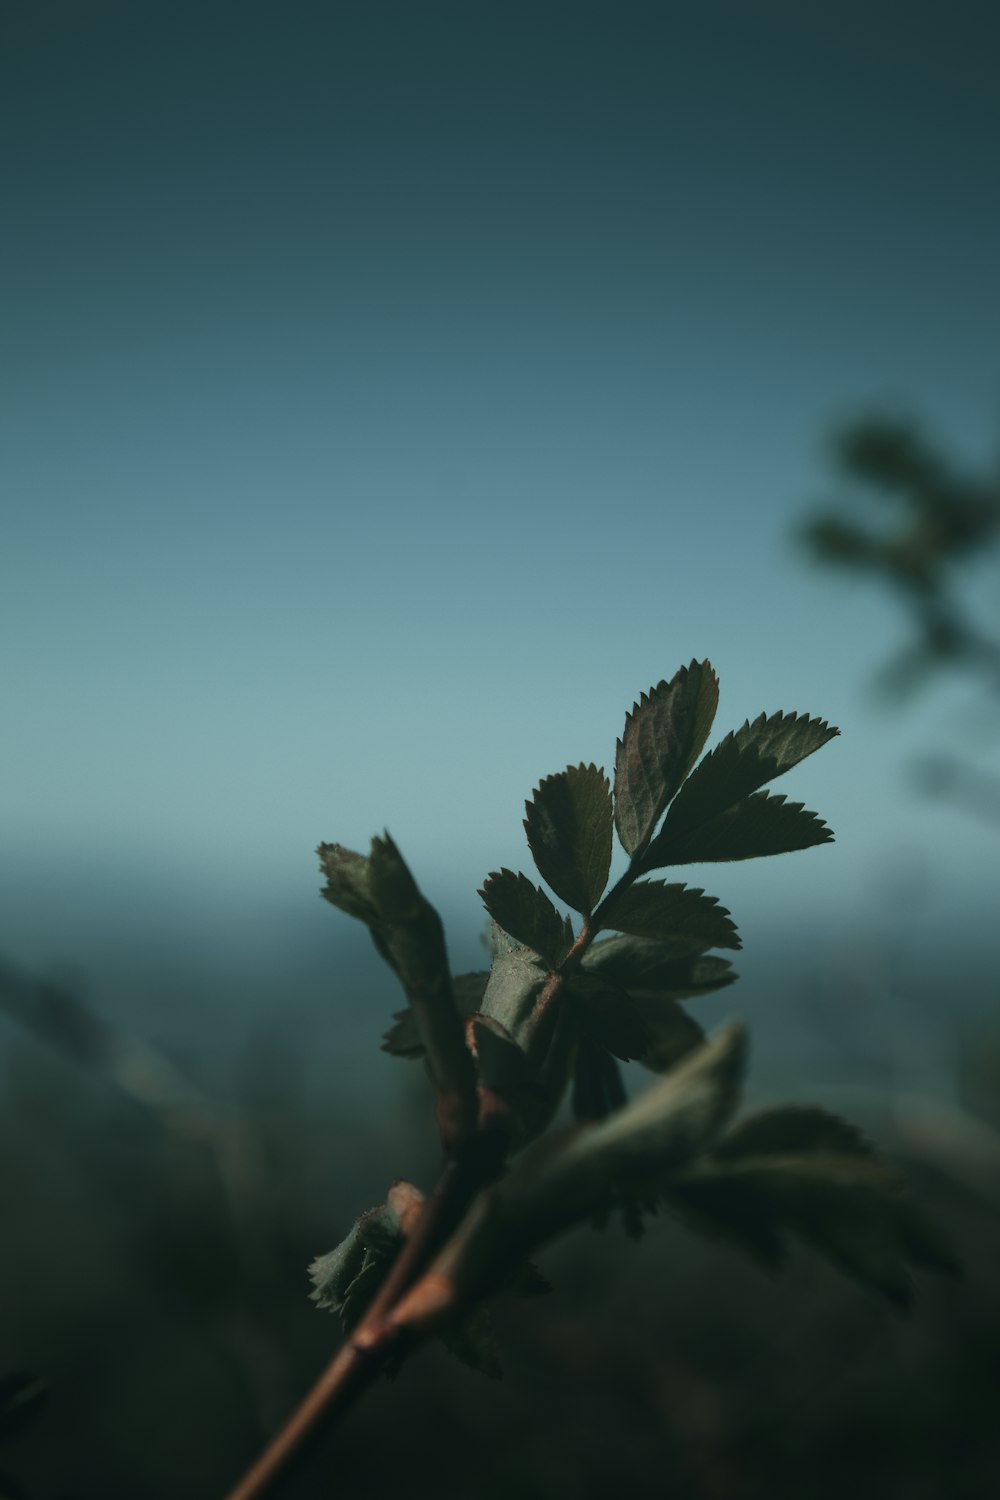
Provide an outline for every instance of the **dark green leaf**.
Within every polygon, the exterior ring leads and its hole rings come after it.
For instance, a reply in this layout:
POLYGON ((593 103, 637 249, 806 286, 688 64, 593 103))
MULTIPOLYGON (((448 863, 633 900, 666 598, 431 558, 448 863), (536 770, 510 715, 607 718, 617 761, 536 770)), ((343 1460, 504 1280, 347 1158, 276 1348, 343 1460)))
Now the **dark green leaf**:
POLYGON ((680 837, 667 836, 667 830, 651 845, 647 855, 648 867, 746 859, 795 851, 831 842, 834 834, 822 819, 799 803, 790 803, 781 795, 757 792, 680 837))
POLYGON ((568 981, 566 991, 578 1015, 581 1029, 601 1046, 623 1060, 638 1059, 648 1050, 652 1040, 649 1029, 626 993, 595 975, 580 970, 568 981))
POLYGON ((769 717, 762 715, 727 736, 707 754, 684 783, 670 807, 658 840, 658 857, 645 868, 672 863, 673 845, 808 756, 840 732, 823 721, 796 714, 777 713, 769 717))
POLYGON ((310 1278, 313 1283, 313 1290, 309 1295, 321 1309, 339 1313, 348 1289, 362 1268, 366 1248, 355 1223, 345 1238, 334 1250, 316 1258, 308 1268, 310 1278))
POLYGON ((559 964, 568 950, 565 921, 542 890, 524 876, 505 869, 489 875, 479 893, 488 911, 500 927, 526 947, 535 951, 554 969, 559 964))
POLYGON ((414 1060, 424 1056, 424 1047, 413 1012, 407 1008, 394 1014, 393 1023, 383 1036, 382 1049, 392 1055, 414 1060))
POLYGON ((580 765, 544 779, 526 805, 525 831, 538 870, 552 890, 578 912, 589 914, 605 889, 610 868, 612 835, 612 802, 609 781, 595 765, 580 765))
POLYGON ((618 741, 615 771, 614 816, 619 839, 630 856, 647 843, 665 809, 698 758, 714 720, 718 699, 718 680, 709 662, 692 661, 689 668, 682 667, 669 682, 661 681, 637 702, 627 717, 622 738, 618 741))
POLYGON ((601 923, 637 937, 655 940, 665 954, 678 958, 702 952, 713 947, 740 948, 740 940, 726 908, 720 906, 716 898, 706 896, 701 888, 690 888, 682 884, 667 884, 661 881, 644 881, 622 889, 601 912, 601 923))
POLYGON ((597 941, 588 951, 583 960, 583 967, 611 980, 627 990, 635 998, 665 999, 676 1001, 710 993, 732 983, 736 977, 729 960, 713 956, 673 957, 669 945, 623 934, 597 941))
POLYGON ((444 1331, 441 1336, 442 1341, 451 1353, 465 1364, 492 1379, 499 1379, 502 1375, 502 1369, 497 1353, 495 1332, 491 1315, 487 1307, 481 1304, 468 1314, 456 1325, 444 1331))
POLYGON ((632 995, 632 1004, 645 1025, 648 1037, 647 1046, 636 1058, 646 1067, 657 1072, 667 1072, 706 1040, 704 1031, 681 1007, 672 1001, 659 998, 651 1000, 632 995))
POLYGON ((506 1287, 507 1290, 518 1296, 531 1297, 546 1295, 552 1291, 552 1285, 532 1261, 524 1261, 514 1272, 506 1287))
POLYGON ((378 923, 378 912, 370 889, 370 862, 367 858, 336 843, 321 843, 317 851, 322 869, 326 877, 326 884, 322 892, 323 897, 339 909, 371 926, 378 923))
POLYGON ((626 1103, 626 1095, 618 1063, 598 1041, 584 1032, 580 1039, 573 1075, 572 1110, 576 1119, 583 1121, 601 1120, 626 1103))
POLYGON ((339 1311, 342 1325, 345 1335, 350 1335, 360 1322, 372 1302, 388 1271, 388 1259, 376 1252, 365 1249, 361 1269, 347 1289, 339 1311))
POLYGON ((392 1203, 386 1203, 363 1213, 342 1242, 331 1252, 316 1259, 308 1269, 314 1288, 310 1295, 320 1308, 340 1315, 345 1333, 350 1333, 360 1319, 385 1276, 403 1241, 400 1217, 392 1203))

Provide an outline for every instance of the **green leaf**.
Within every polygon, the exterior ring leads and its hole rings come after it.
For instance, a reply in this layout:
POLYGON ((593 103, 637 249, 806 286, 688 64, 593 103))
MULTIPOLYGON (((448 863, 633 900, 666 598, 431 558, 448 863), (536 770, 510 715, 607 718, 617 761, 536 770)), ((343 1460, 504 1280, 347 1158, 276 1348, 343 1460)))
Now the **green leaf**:
POLYGON ((580 1038, 573 1077, 572 1109, 576 1120, 591 1121, 603 1119, 626 1103, 626 1095, 618 1063, 596 1039, 584 1033, 580 1038))
POLYGON ((705 757, 686 780, 669 808, 662 830, 656 839, 657 855, 651 862, 644 861, 644 869, 673 862, 673 845, 768 782, 791 768, 840 733, 822 720, 780 712, 769 717, 762 714, 751 723, 746 721, 740 730, 728 733, 705 757))
POLYGON ((801 803, 788 803, 783 795, 757 792, 680 837, 663 837, 650 846, 647 856, 650 869, 660 864, 676 865, 718 861, 732 861, 796 851, 834 841, 832 831, 818 815, 805 809, 801 803))
POLYGON ((542 1139, 516 1158, 507 1177, 495 1189, 496 1224, 510 1235, 509 1246, 521 1246, 525 1254, 560 1230, 609 1208, 614 1203, 662 1187, 663 1181, 703 1152, 723 1129, 738 1103, 746 1055, 745 1030, 737 1023, 730 1023, 649 1089, 603 1121, 581 1128, 560 1140, 542 1139))
POLYGON ((737 976, 732 970, 730 961, 714 956, 673 957, 669 945, 623 934, 595 942, 584 956, 583 967, 619 984, 635 998, 661 999, 677 1001, 713 992, 733 982, 737 976))
POLYGON ((489 1309, 481 1303, 457 1324, 444 1330, 440 1336, 441 1340, 453 1355, 466 1365, 491 1379, 501 1379, 502 1369, 497 1353, 495 1329, 489 1309))
POLYGON ((703 952, 712 947, 740 948, 740 938, 726 908, 720 906, 716 898, 706 896, 701 888, 690 888, 682 884, 668 884, 661 881, 645 881, 626 887, 616 894, 601 912, 601 923, 636 937, 655 940, 664 952, 675 959, 703 952))
POLYGON ((308 1268, 310 1278, 313 1283, 313 1290, 309 1295, 321 1309, 339 1313, 348 1289, 362 1269, 366 1248, 356 1223, 345 1238, 331 1251, 315 1259, 308 1268))
POLYGON ((667 1072, 705 1042, 704 1030, 681 1007, 672 1001, 659 998, 651 1000, 631 995, 632 1004, 645 1025, 648 1041, 644 1050, 636 1058, 642 1065, 656 1072, 667 1072))
POLYGON ((500 928, 526 947, 535 951, 553 968, 557 967, 568 950, 565 921, 542 890, 524 876, 503 868, 497 873, 490 873, 479 893, 488 911, 500 928))
POLYGON ((650 1030, 625 991, 595 975, 580 970, 567 983, 565 993, 575 1008, 583 1031, 605 1049, 624 1061, 640 1058, 650 1047, 652 1040, 650 1030))
POLYGON ((321 893, 332 905, 371 926, 378 924, 379 914, 370 889, 370 862, 367 858, 336 843, 321 843, 317 850, 322 870, 326 877, 326 884, 321 893))
POLYGON ((690 667, 682 667, 669 682, 662 681, 641 697, 627 717, 622 738, 618 741, 615 770, 614 814, 618 837, 629 856, 646 845, 665 809, 698 758, 714 720, 718 699, 718 680, 709 662, 691 662, 690 667))
POLYGON ((580 765, 544 779, 526 805, 525 831, 539 873, 554 892, 578 912, 589 915, 604 891, 610 867, 612 838, 612 801, 609 781, 595 765, 580 765))

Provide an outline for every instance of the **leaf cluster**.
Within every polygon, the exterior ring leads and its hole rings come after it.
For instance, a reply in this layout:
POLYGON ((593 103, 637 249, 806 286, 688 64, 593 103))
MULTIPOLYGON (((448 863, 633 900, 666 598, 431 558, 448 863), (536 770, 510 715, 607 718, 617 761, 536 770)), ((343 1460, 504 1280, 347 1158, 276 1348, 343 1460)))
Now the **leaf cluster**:
MULTIPOLYGON (((613 781, 596 764, 575 764, 540 781, 526 804, 524 826, 539 881, 505 867, 487 876, 480 893, 490 921, 491 969, 455 977, 449 971, 441 924, 387 834, 364 857, 335 844, 320 845, 326 900, 367 924, 377 948, 399 977, 409 1002, 385 1035, 384 1049, 404 1058, 423 1058, 437 1096, 443 1144, 470 1184, 423 1282, 418 1278, 393 1313, 412 1330, 443 1334, 462 1355, 491 1373, 495 1356, 483 1299, 521 1275, 528 1255, 567 1227, 620 1210, 634 1232, 644 1212, 668 1205, 709 1234, 725 1236, 769 1266, 781 1263, 789 1236, 807 1241, 900 1308, 909 1300, 911 1268, 954 1270, 952 1254, 860 1134, 839 1118, 806 1106, 786 1106, 734 1124, 748 1049, 744 1028, 734 1022, 709 1038, 686 1005, 735 981, 729 957, 741 942, 730 912, 700 887, 660 877, 662 870, 798 851, 829 842, 833 834, 819 816, 768 787, 839 733, 823 720, 795 713, 761 714, 705 750, 718 705, 718 678, 708 661, 695 661, 641 695, 627 716, 615 756, 613 781), (618 1065, 632 1059, 663 1076, 646 1092, 629 1102, 618 1065), (568 1090, 577 1124, 563 1131, 546 1130, 568 1090), (615 838, 628 860, 622 877, 610 883, 615 838)), ((313 1264, 314 1298, 354 1330, 408 1238, 392 1194, 387 1204, 362 1216, 339 1247, 313 1264)))

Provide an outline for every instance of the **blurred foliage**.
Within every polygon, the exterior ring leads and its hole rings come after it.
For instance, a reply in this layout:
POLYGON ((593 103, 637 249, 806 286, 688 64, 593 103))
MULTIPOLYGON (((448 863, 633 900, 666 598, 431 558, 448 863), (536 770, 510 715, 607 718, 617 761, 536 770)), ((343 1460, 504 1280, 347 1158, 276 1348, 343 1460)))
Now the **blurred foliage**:
MULTIPOLYGON (((402 1069, 399 1095, 360 1122, 338 1103, 336 1078, 317 1071, 315 1037, 281 1013, 234 1045, 226 1076, 207 1082, 152 1039, 126 1034, 74 986, 45 981, 7 964, 0 966, 0 1365, 2 1497, 12 1500, 215 1500, 328 1360, 331 1326, 316 1316, 303 1266, 350 1224, 359 1182, 386 1189, 379 1162, 389 1159, 419 1179, 432 1173, 437 1154, 411 1074, 402 1069)), ((556 1291, 538 1301, 506 1296, 499 1344, 509 1381, 487 1383, 430 1348, 391 1385, 377 1386, 306 1475, 287 1486, 288 1500, 401 1494, 458 1500, 563 1495, 599 1500, 620 1489, 668 1489, 679 1500, 839 1500, 846 1484, 862 1500, 975 1500, 995 1492, 1000 1463, 997 1398, 1000 1393, 1000 1181, 993 1144, 957 1120, 954 1162, 977 1150, 987 1169, 975 1186, 923 1146, 941 1130, 910 1103, 878 1145, 916 1183, 922 1203, 944 1224, 966 1267, 965 1283, 935 1282, 905 1323, 782 1237, 783 1277, 689 1233, 667 1212, 623 1261, 619 1235, 576 1235, 543 1257, 556 1291)), ((780 1194, 763 1125, 714 1163, 714 1175, 740 1169, 754 1193, 780 1194)), ((644 972, 646 984, 689 995, 727 982, 727 964, 678 977, 676 959, 644 972)), ((714 1178, 665 1203, 681 1216, 705 1208, 714 1178)), ((562 938, 538 904, 522 909, 549 944, 562 938)), ((522 913, 520 886, 506 879, 491 890, 522 913)), ((609 939, 602 966, 613 972, 618 939, 609 939)))
MULTIPOLYGON (((429 1349, 390 1386, 376 1387, 289 1497, 409 1495, 468 1500, 470 1473, 483 1500, 549 1500, 553 1494, 600 1500, 623 1488, 652 1493, 667 1483, 676 1500, 839 1500, 846 1484, 860 1500, 978 1500, 994 1491, 1000 1456, 996 1411, 1000 1385, 1000 1217, 947 1174, 924 1168, 902 1132, 882 1142, 916 1181, 920 1197, 947 1225, 967 1266, 966 1281, 928 1286, 916 1316, 902 1323, 805 1252, 795 1252, 780 1278, 662 1218, 623 1259, 621 1235, 576 1235, 544 1256, 556 1289, 547 1299, 506 1301, 501 1345, 507 1380, 487 1383, 429 1349), (447 1444, 441 1443, 441 1412, 450 1412, 447 1444)), ((216 1113, 258 1163, 228 1186, 204 1135, 169 1128, 102 1074, 68 1061, 59 1042, 6 1025, 0 1032, 4 1073, 0 1099, 0 1164, 6 1226, 0 1240, 0 1321, 5 1367, 40 1371, 47 1391, 34 1420, 5 1439, 0 1469, 13 1471, 25 1500, 213 1500, 329 1355, 330 1330, 314 1313, 302 1265, 352 1213, 337 1182, 345 1160, 362 1161, 377 1182, 377 1157, 410 1153, 417 1113, 401 1097, 378 1134, 341 1115, 310 1073, 308 1035, 272 1029, 249 1036, 232 1063, 234 1107, 216 1113)))
MULTIPOLYGON (((970 585, 977 566, 996 561, 1000 544, 1000 474, 972 475, 943 455, 917 423, 885 415, 868 415, 842 428, 831 441, 832 468, 844 491, 836 505, 825 507, 801 528, 799 538, 816 562, 876 580, 899 601, 908 623, 909 641, 879 672, 875 685, 884 698, 901 704, 945 674, 961 672, 977 680, 991 704, 1000 698, 1000 623, 982 619, 970 602, 970 585)), ((911 767, 914 782, 928 795, 941 797, 1000 828, 1000 775, 949 751, 921 756, 911 767)))
POLYGON ((996 549, 1000 534, 1000 476, 969 476, 946 459, 914 423, 873 415, 845 427, 832 441, 833 466, 840 479, 859 488, 872 510, 882 510, 875 521, 857 521, 841 506, 818 513, 802 530, 803 542, 818 561, 879 579, 901 599, 909 617, 914 640, 886 669, 881 680, 885 690, 903 696, 923 685, 935 668, 967 667, 979 674, 992 692, 1000 691, 1000 641, 971 614, 962 596, 962 582, 974 560, 996 549))

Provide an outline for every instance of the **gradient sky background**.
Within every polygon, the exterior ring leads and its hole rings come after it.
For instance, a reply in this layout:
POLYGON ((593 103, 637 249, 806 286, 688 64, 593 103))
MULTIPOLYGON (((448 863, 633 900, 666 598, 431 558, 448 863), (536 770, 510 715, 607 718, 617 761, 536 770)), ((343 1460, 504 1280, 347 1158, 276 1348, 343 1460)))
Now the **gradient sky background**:
POLYGON ((291 955, 321 953, 328 972, 348 925, 318 901, 314 846, 323 837, 358 847, 387 825, 448 920, 457 968, 480 964, 477 884, 499 864, 527 869, 521 803, 540 777, 580 758, 610 765, 624 713, 638 692, 694 656, 710 656, 722 679, 719 733, 764 709, 804 709, 838 722, 844 735, 779 787, 828 817, 836 845, 778 861, 692 872, 733 907, 746 941, 825 927, 832 943, 874 902, 922 897, 921 928, 951 932, 995 898, 996 835, 915 796, 900 773, 907 752, 953 744, 948 718, 971 694, 944 688, 896 718, 875 712, 864 684, 906 632, 892 601, 811 569, 789 538, 829 483, 823 443, 833 424, 876 405, 913 411, 970 466, 992 462, 999 427, 1000 11, 993 1, 835 0, 379 3, 37 0, 4 7, 0 25, 2 614, 4 951, 29 966, 81 965, 112 1009, 164 992, 267 991, 311 983, 291 955))

